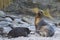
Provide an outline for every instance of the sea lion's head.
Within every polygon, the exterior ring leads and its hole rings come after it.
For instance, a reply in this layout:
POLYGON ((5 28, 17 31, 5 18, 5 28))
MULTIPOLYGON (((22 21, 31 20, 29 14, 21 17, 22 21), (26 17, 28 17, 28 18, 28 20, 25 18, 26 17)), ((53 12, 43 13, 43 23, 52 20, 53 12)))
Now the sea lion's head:
POLYGON ((50 14, 49 10, 48 9, 44 10, 40 10, 40 9, 36 7, 37 8, 33 8, 32 11, 32 12, 41 17, 42 16, 43 18, 43 16, 47 17, 51 19, 53 19, 53 18, 50 14))

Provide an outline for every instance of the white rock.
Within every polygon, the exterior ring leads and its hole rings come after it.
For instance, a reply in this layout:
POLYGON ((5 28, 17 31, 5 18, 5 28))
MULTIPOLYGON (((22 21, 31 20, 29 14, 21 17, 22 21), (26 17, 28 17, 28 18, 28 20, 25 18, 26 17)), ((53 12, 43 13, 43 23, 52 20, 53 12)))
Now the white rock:
POLYGON ((4 20, 4 18, 0 17, 0 21, 4 20))
POLYGON ((0 11, 0 17, 3 17, 7 15, 2 11, 0 11))
POLYGON ((12 22, 12 19, 8 17, 6 17, 5 20, 7 21, 12 22))
POLYGON ((14 21, 19 22, 21 21, 21 18, 18 18, 14 19, 14 21))
POLYGON ((10 22, 2 21, 0 23, 0 27, 4 27, 10 25, 8 24, 12 24, 10 22))
POLYGON ((9 27, 2 27, 4 28, 3 33, 9 33, 10 30, 13 30, 9 27))

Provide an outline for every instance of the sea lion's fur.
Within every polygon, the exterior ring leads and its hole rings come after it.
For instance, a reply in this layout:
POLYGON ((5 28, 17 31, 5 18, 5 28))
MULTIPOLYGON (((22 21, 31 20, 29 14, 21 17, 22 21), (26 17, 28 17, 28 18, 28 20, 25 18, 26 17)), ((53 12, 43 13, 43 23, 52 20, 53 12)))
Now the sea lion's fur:
POLYGON ((42 16, 43 16, 41 11, 37 13, 36 12, 35 20, 35 24, 36 32, 42 36, 46 37, 50 37, 53 36, 55 31, 54 30, 53 26, 52 26, 43 19, 42 20, 42 16))

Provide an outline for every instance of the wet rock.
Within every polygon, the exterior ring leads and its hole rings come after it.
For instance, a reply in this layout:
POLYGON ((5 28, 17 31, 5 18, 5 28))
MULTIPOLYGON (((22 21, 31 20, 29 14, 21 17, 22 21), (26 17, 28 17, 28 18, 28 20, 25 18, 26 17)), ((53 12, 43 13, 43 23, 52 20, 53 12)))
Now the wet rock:
POLYGON ((2 11, 0 11, 0 17, 5 17, 6 15, 7 14, 2 11))
POLYGON ((4 28, 0 27, 0 35, 3 35, 3 29, 4 28))
POLYGON ((19 17, 13 14, 11 15, 7 15, 7 17, 11 17, 15 19, 16 18, 17 18, 19 17))
POLYGON ((12 22, 13 20, 11 18, 7 17, 4 19, 9 22, 12 22))
POLYGON ((12 26, 15 27, 20 27, 21 21, 20 23, 20 19, 14 19, 13 23, 12 21, 12 26))
POLYGON ((14 20, 12 24, 14 28, 15 27, 29 27, 29 24, 21 21, 19 23, 15 21, 14 20))
POLYGON ((18 19, 16 19, 13 21, 19 23, 20 22, 21 25, 22 23, 20 21, 22 20, 20 19, 16 18, 18 19))
POLYGON ((35 31, 36 30, 34 25, 32 25, 28 27, 31 31, 35 31))
POLYGON ((28 16, 24 17, 23 16, 22 21, 23 21, 29 24, 34 25, 34 17, 28 16))
POLYGON ((10 24, 12 24, 10 22, 2 21, 0 23, 0 27, 5 27, 9 25, 10 24))
POLYGON ((9 27, 0 27, 0 35, 4 37, 8 35, 6 34, 8 34, 10 30, 13 30, 9 27))
POLYGON ((3 33, 7 33, 8 35, 9 31, 11 31, 13 29, 8 26, 7 27, 3 27, 4 31, 3 29, 3 33))
POLYGON ((3 21, 5 19, 1 17, 0 16, 0 21, 3 21))

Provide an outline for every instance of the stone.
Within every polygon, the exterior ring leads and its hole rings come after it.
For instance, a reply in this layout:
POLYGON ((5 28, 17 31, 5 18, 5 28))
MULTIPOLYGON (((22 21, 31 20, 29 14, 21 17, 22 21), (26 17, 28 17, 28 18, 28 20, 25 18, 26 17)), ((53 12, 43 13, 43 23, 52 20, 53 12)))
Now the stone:
POLYGON ((5 19, 1 17, 0 16, 0 21, 3 21, 5 19))
POLYGON ((7 15, 2 11, 0 11, 0 17, 5 17, 7 15))
POLYGON ((12 22, 13 20, 11 18, 7 17, 4 19, 9 22, 12 22))

